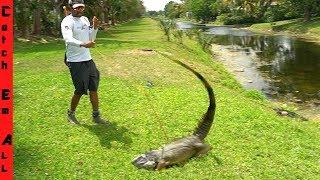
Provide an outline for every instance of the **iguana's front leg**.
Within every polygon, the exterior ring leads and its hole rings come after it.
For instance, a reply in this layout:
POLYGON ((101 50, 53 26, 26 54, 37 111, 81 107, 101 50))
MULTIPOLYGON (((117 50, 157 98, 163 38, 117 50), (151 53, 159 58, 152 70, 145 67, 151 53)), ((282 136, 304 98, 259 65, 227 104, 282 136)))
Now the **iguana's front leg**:
POLYGON ((212 147, 206 144, 200 143, 198 143, 196 144, 197 148, 197 153, 195 155, 196 157, 200 157, 206 155, 212 148, 212 147))
POLYGON ((158 163, 156 169, 156 170, 160 170, 168 166, 169 165, 171 164, 163 159, 161 159, 158 163))

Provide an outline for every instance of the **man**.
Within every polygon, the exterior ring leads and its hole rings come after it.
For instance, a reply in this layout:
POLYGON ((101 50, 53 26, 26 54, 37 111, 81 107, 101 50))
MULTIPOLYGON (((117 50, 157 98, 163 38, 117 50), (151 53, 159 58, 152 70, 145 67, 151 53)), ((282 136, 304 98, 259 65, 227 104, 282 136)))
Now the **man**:
POLYGON ((82 95, 87 93, 88 89, 93 111, 92 114, 93 118, 93 122, 100 124, 107 124, 107 122, 101 118, 99 108, 98 93, 97 93, 100 77, 99 71, 97 69, 92 59, 89 48, 94 47, 95 43, 94 41, 98 30, 99 23, 98 19, 94 15, 92 22, 94 23, 90 27, 90 23, 87 17, 83 16, 85 5, 83 0, 69 0, 71 14, 66 16, 63 20, 61 24, 61 29, 63 37, 66 43, 66 53, 65 57, 66 63, 69 67, 71 76, 75 89, 74 94, 71 100, 70 108, 67 113, 67 117, 69 122, 73 124, 80 124, 75 115, 75 111, 78 104, 82 95))

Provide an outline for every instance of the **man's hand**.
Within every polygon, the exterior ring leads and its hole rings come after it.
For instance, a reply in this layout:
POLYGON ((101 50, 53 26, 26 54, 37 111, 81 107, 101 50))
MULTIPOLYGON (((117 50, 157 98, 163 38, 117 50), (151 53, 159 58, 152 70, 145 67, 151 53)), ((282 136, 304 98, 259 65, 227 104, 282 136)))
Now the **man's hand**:
POLYGON ((80 47, 91 48, 95 46, 95 42, 93 41, 89 41, 89 42, 81 44, 80 47))
POLYGON ((100 23, 99 19, 95 16, 94 16, 92 20, 94 29, 97 29, 99 27, 100 23))
POLYGON ((65 6, 63 6, 63 10, 64 16, 68 16, 71 12, 70 13, 70 9, 69 9, 65 6))

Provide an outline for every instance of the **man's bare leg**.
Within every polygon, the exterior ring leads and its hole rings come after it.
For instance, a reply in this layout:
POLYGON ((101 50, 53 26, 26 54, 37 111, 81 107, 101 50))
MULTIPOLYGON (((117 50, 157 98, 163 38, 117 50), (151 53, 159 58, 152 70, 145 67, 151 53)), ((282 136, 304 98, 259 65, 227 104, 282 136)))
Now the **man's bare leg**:
POLYGON ((76 109, 79 103, 80 99, 82 95, 80 95, 74 94, 71 100, 71 102, 70 111, 74 112, 76 109))
POLYGON ((106 120, 102 119, 100 115, 99 108, 99 104, 98 95, 97 91, 90 91, 90 99, 92 106, 93 111, 92 115, 93 117, 93 121, 98 124, 107 124, 106 120))
POLYGON ((99 109, 99 104, 98 95, 97 91, 90 91, 89 95, 90 93, 90 99, 92 106, 92 110, 94 111, 98 111, 99 109))
POLYGON ((79 103, 80 99, 82 95, 80 95, 74 94, 72 98, 71 97, 71 102, 70 109, 67 114, 68 120, 71 124, 80 124, 75 116, 75 111, 79 103))

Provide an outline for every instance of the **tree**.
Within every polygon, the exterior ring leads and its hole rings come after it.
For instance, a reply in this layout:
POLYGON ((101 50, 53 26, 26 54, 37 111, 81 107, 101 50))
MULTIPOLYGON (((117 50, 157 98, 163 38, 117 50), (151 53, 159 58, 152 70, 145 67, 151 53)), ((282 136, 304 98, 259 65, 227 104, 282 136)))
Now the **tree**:
POLYGON ((247 17, 253 17, 251 18, 256 20, 254 21, 260 21, 263 17, 265 13, 270 6, 273 0, 224 0, 219 2, 225 5, 223 6, 225 7, 227 6, 230 10, 230 12, 237 14, 244 14, 246 18, 247 17))
POLYGON ((320 5, 320 1, 318 0, 302 0, 304 1, 298 0, 282 0, 282 2, 289 5, 297 11, 299 11, 303 14, 304 20, 305 21, 310 21, 312 14, 312 13, 316 11, 318 6, 320 5))
MULTIPOLYGON (((49 35, 60 36, 60 23, 64 15, 63 14, 62 6, 67 4, 69 0, 14 0, 15 28, 15 34, 19 36, 28 37, 31 33, 37 36, 41 34, 49 35)), ((89 17, 97 16, 104 22, 109 23, 109 19, 114 25, 117 21, 121 22, 140 17, 145 13, 145 9, 141 0, 136 0, 85 0, 86 4, 86 8, 85 15, 89 17)))
POLYGON ((15 0, 14 3, 15 24, 15 27, 17 31, 18 31, 20 36, 25 37, 29 36, 30 30, 29 23, 30 25, 31 20, 30 16, 31 12, 29 6, 30 2, 27 0, 15 0))
POLYGON ((194 18, 199 21, 206 22, 211 21, 209 20, 214 20, 218 14, 216 13, 218 12, 214 12, 212 7, 216 0, 185 0, 185 5, 186 11, 191 12, 192 12, 194 18))
POLYGON ((183 11, 182 10, 182 5, 173 1, 170 1, 170 2, 166 4, 164 10, 166 18, 167 17, 171 19, 178 18, 179 18, 183 11))

